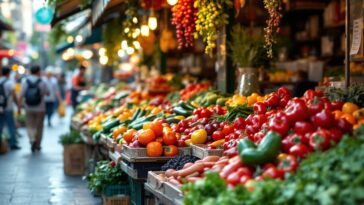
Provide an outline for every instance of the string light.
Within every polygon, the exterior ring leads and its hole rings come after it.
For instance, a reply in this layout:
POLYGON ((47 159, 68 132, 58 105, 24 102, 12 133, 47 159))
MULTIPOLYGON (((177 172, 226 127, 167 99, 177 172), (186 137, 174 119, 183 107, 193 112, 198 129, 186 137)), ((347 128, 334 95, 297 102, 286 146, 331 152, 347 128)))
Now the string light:
POLYGON ((158 25, 157 19, 154 13, 154 10, 151 10, 151 14, 148 19, 148 25, 151 30, 156 30, 158 25))
POLYGON ((146 37, 149 36, 149 26, 147 25, 142 25, 141 28, 141 35, 146 37))
POLYGON ((106 56, 100 56, 99 61, 101 65, 106 65, 108 62, 108 57, 106 56))
POLYGON ((98 54, 99 52, 99 56, 104 56, 106 53, 106 49, 104 48, 100 48, 98 54))
POLYGON ((167 3, 171 6, 175 6, 173 5, 177 4, 178 0, 167 0, 167 3))

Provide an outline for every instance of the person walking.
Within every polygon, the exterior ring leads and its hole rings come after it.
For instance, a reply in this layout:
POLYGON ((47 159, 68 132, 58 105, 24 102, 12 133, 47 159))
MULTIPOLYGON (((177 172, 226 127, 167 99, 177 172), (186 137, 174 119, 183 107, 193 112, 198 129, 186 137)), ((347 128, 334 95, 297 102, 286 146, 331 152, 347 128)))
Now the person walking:
POLYGON ((86 67, 82 65, 80 65, 77 74, 73 76, 72 80, 71 99, 72 106, 74 110, 76 110, 78 103, 79 105, 78 98, 79 92, 88 88, 87 86, 87 82, 85 74, 86 70, 86 67))
POLYGON ((54 111, 56 110, 57 102, 61 103, 62 101, 59 88, 58 85, 57 79, 53 76, 53 72, 51 68, 48 68, 46 71, 46 75, 44 79, 44 81, 46 84, 49 91, 49 95, 45 97, 46 114, 48 125, 50 128, 52 125, 51 121, 54 111))
POLYGON ((31 151, 34 152, 37 150, 40 151, 41 147, 41 142, 43 135, 43 128, 45 112, 45 96, 49 95, 49 91, 47 85, 41 77, 41 68, 37 65, 33 65, 30 70, 31 75, 27 77, 22 83, 22 88, 21 93, 19 99, 19 103, 22 103, 24 100, 24 104, 26 115, 26 126, 31 146, 31 151))
POLYGON ((20 149, 20 148, 17 143, 16 134, 16 128, 15 124, 13 107, 15 102, 18 106, 18 103, 17 98, 15 90, 14 82, 9 78, 11 71, 12 70, 8 67, 3 67, 1 71, 0 84, 0 136, 2 136, 3 132, 2 133, 5 124, 8 128, 9 138, 8 142, 11 150, 16 150, 20 149))

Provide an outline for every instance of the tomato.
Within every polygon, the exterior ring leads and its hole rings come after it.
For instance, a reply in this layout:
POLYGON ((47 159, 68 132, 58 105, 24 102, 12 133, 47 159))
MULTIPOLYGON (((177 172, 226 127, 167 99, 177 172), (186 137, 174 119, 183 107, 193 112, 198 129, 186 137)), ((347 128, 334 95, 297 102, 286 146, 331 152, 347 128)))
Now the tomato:
POLYGON ((303 98, 306 100, 310 100, 314 98, 315 97, 322 97, 323 95, 323 93, 318 91, 315 91, 311 89, 308 90, 304 93, 303 98))
POLYGON ((191 136, 191 142, 194 144, 204 144, 207 140, 207 134, 206 130, 202 129, 201 129, 194 131, 191 136))
POLYGON ((155 140, 156 138, 155 134, 154 134, 153 130, 149 129, 145 129, 147 130, 140 130, 137 132, 137 136, 138 142, 142 145, 146 145, 151 142, 155 140))
POLYGON ((303 121, 299 121, 294 124, 294 128, 293 128, 295 133, 298 134, 303 135, 307 133, 310 133, 314 131, 314 125, 313 127, 312 123, 303 121))
POLYGON ((161 143, 159 142, 152 142, 148 143, 146 148, 147 150, 147 155, 150 157, 158 157, 162 156, 163 152, 163 147, 161 143))
POLYGON ((297 170, 298 166, 298 161, 296 157, 292 155, 288 155, 287 157, 281 160, 280 161, 278 167, 280 169, 284 171, 285 172, 295 172, 297 170))
POLYGON ((279 100, 280 100, 277 93, 276 92, 272 92, 274 93, 269 94, 268 98, 264 101, 264 105, 267 107, 274 107, 279 105, 279 100))
POLYGON ((328 131, 330 131, 330 135, 331 139, 337 143, 340 142, 341 138, 342 140, 343 133, 340 128, 334 127, 336 128, 332 128, 328 131))
POLYGON ((216 107, 215 105, 214 111, 216 114, 221 115, 225 114, 226 110, 225 112, 225 109, 218 105, 216 107))
POLYGON ((128 130, 124 133, 123 138, 127 143, 131 143, 133 141, 135 133, 138 132, 134 129, 130 129, 128 130))
POLYGON ((265 114, 267 112, 267 108, 265 104, 262 102, 258 102, 253 105, 253 109, 255 114, 265 114))
POLYGON ((173 145, 168 145, 170 146, 166 146, 164 149, 164 156, 170 157, 178 155, 178 150, 177 146, 173 145))
POLYGON ((162 136, 163 132, 163 126, 161 122, 157 120, 155 120, 151 123, 150 127, 151 131, 152 129, 153 131, 157 137, 160 136, 162 136))
POLYGON ((277 91, 279 97, 282 98, 285 96, 291 96, 290 90, 288 88, 284 87, 280 87, 277 91))
POLYGON ((285 111, 284 111, 286 115, 288 120, 291 124, 296 122, 297 121, 303 121, 309 116, 308 109, 303 100, 299 99, 294 99, 290 101, 289 102, 286 107, 285 111))
POLYGON ((346 104, 345 102, 342 108, 342 111, 345 113, 351 114, 360 108, 355 104, 350 102, 346 102, 346 104))
POLYGON ((222 132, 225 136, 230 134, 231 133, 235 132, 234 131, 234 126, 232 125, 225 125, 222 130, 222 132))
POLYGON ((235 119, 234 122, 234 128, 239 129, 245 129, 245 124, 246 126, 244 118, 240 117, 239 117, 235 119))
POLYGON ((163 137, 157 137, 155 141, 158 142, 162 143, 163 145, 163 137))
POLYGON ((310 142, 310 146, 314 149, 321 150, 327 150, 330 146, 330 135, 329 131, 322 129, 319 130, 311 134, 309 144, 310 142))
POLYGON ((289 153, 290 154, 297 157, 304 158, 305 158, 310 151, 308 147, 305 145, 301 143, 294 145, 290 148, 289 153))
POLYGON ((315 115, 311 117, 311 121, 316 125, 320 127, 326 128, 330 128, 334 126, 335 124, 335 118, 331 111, 327 110, 329 109, 325 109, 315 115))
POLYGON ((222 132, 220 131, 214 131, 212 135, 212 139, 215 141, 222 139, 224 139, 224 136, 222 132))
POLYGON ((275 115, 277 116, 275 116, 269 120, 269 129, 278 133, 282 136, 285 136, 288 132, 289 128, 288 121, 286 115, 282 112, 280 112, 275 115))
POLYGON ((333 110, 340 110, 341 111, 344 104, 344 102, 340 101, 333 101, 335 102, 331 102, 331 106, 333 110))
POLYGON ((229 184, 233 186, 235 186, 240 183, 240 178, 242 177, 238 175, 240 174, 236 171, 234 172, 229 175, 228 176, 226 180, 228 184, 229 184))
POLYGON ((262 176, 265 180, 266 178, 277 179, 284 179, 284 172, 282 170, 278 169, 274 166, 271 166, 262 173, 262 176))
POLYGON ((169 145, 173 145, 177 144, 178 139, 177 138, 174 132, 172 131, 167 132, 163 133, 163 140, 164 144, 169 145))

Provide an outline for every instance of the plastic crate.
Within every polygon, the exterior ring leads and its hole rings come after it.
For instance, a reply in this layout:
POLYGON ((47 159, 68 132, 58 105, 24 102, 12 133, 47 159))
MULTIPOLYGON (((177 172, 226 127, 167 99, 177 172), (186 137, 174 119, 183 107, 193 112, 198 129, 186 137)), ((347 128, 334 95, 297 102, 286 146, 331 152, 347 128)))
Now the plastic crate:
POLYGON ((126 184, 109 185, 106 186, 103 191, 103 195, 107 197, 109 197, 117 195, 130 195, 130 187, 128 183, 124 183, 126 184))
POLYGON ((130 200, 129 196, 123 195, 117 195, 115 196, 109 197, 103 196, 103 205, 128 205, 130 204, 130 200))
POLYGON ((130 177, 129 176, 130 192, 130 204, 133 205, 143 205, 144 203, 144 185, 143 181, 139 181, 135 180, 130 177))

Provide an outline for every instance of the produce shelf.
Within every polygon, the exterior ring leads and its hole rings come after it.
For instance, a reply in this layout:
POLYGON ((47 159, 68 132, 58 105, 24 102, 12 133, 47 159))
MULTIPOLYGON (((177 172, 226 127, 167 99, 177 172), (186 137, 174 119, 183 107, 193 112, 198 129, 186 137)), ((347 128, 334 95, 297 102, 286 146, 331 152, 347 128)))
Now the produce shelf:
POLYGON ((197 144, 199 145, 191 145, 192 149, 192 155, 201 159, 202 159, 208 156, 222 156, 223 154, 223 149, 207 149, 207 145, 197 144))
POLYGON ((117 165, 121 162, 122 158, 119 152, 113 151, 115 152, 110 151, 109 152, 108 154, 110 159, 114 161, 117 165))
POLYGON ((162 192, 157 190, 152 187, 147 183, 144 184, 144 189, 154 195, 155 199, 156 197, 158 201, 159 202, 165 205, 174 205, 173 199, 172 199, 168 197, 163 193, 162 192))

